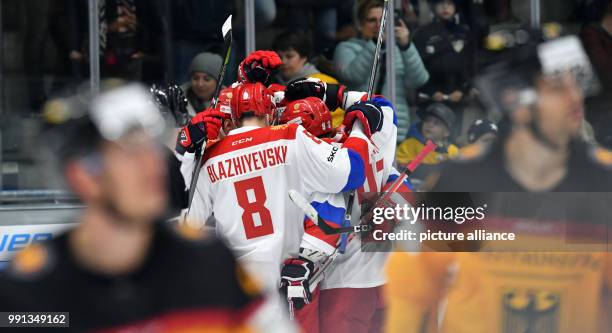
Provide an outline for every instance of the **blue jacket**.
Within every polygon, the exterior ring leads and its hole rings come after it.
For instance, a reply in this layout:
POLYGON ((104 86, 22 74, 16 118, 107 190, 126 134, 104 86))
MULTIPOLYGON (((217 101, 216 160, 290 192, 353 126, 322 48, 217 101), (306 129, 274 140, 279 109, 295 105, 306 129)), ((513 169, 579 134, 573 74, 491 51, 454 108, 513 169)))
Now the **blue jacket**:
MULTIPOLYGON (((402 51, 394 44, 397 88, 395 111, 397 115, 398 142, 405 138, 410 126, 410 114, 407 99, 408 88, 417 88, 425 84, 429 79, 429 75, 415 46, 411 44, 409 48, 402 51)), ((334 64, 338 79, 351 90, 366 91, 372 67, 376 45, 372 41, 359 38, 352 38, 346 41, 339 43, 335 50, 334 57, 334 64)), ((382 94, 387 95, 387 85, 384 84, 382 94)))

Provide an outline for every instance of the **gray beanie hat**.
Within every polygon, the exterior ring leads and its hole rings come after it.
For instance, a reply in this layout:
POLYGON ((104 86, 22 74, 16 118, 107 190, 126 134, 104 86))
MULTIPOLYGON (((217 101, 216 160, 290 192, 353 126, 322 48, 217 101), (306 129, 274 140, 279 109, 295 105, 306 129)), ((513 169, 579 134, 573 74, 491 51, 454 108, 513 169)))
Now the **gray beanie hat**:
POLYGON ((444 122, 448 129, 452 129, 453 125, 455 121, 455 115, 453 111, 447 106, 441 103, 431 103, 425 110, 421 109, 417 110, 417 114, 422 121, 429 115, 436 117, 444 122))
POLYGON ((206 73, 217 79, 220 69, 222 65, 222 59, 219 55, 211 53, 205 52, 197 55, 192 61, 189 67, 189 75, 191 75, 195 72, 202 72, 206 73))

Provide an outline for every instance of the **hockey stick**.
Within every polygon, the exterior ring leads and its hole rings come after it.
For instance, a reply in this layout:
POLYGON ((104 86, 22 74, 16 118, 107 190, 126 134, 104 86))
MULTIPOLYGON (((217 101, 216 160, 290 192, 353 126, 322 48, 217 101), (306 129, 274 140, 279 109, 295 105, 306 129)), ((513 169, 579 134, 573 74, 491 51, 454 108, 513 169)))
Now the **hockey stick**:
POLYGON ((290 198, 293 203, 304 212, 306 216, 310 219, 327 235, 332 235, 346 233, 364 232, 369 230, 367 225, 360 225, 344 227, 337 228, 330 225, 322 218, 320 216, 314 207, 298 192, 292 189, 288 191, 288 193, 290 198), (365 229, 362 227, 366 227, 365 229))
MULTIPOLYGON (((223 79, 224 78, 231 51, 232 37, 232 15, 229 15, 222 27, 222 31, 224 42, 225 57, 220 71, 217 78, 217 83, 211 104, 212 109, 216 106, 221 88, 223 79)), ((185 218, 189 213, 195 192, 195 190, 199 176, 200 170, 202 166, 205 149, 207 140, 204 140, 200 149, 192 175, 189 191, 187 211, 186 210, 185 218)))
MULTIPOLYGON (((388 0, 384 0, 383 11, 381 21, 381 25, 378 34, 377 41, 372 68, 368 85, 367 96, 368 100, 372 98, 376 75, 380 58, 380 54, 382 46, 382 41, 384 34, 384 30, 386 25, 389 2, 388 0)), ((355 193, 355 189, 354 191, 349 192, 345 214, 344 223, 343 225, 350 225, 352 217, 352 208, 354 203, 355 193)), ((344 253, 347 241, 346 237, 344 236, 341 242, 341 253, 344 253)))
POLYGON ((437 146, 432 140, 428 140, 425 145, 417 155, 409 164, 406 169, 386 191, 384 191, 380 199, 376 201, 373 207, 376 207, 377 204, 386 201, 392 193, 396 192, 406 178, 410 176, 414 171, 422 162, 427 155, 435 150, 437 146))
POLYGON ((371 99, 374 87, 375 81, 376 73, 378 69, 378 65, 380 56, 380 52, 382 47, 382 40, 384 35, 384 31, 387 19, 387 15, 389 4, 389 0, 384 0, 382 17, 381 20, 381 25, 378 33, 377 42, 371 73, 369 81, 367 93, 368 93, 367 98, 368 100, 371 99))
MULTIPOLYGON (((337 228, 332 226, 323 219, 312 205, 298 192, 292 189, 289 189, 288 194, 292 202, 305 213, 306 216, 310 219, 327 235, 332 235, 346 233, 353 233, 366 232, 372 229, 370 225, 357 225, 337 228)), ((411 162, 406 169, 382 195, 380 199, 378 199, 373 207, 382 200, 385 200, 400 187, 403 182, 422 162, 424 158, 436 148, 436 146, 430 139, 419 153, 411 162)))

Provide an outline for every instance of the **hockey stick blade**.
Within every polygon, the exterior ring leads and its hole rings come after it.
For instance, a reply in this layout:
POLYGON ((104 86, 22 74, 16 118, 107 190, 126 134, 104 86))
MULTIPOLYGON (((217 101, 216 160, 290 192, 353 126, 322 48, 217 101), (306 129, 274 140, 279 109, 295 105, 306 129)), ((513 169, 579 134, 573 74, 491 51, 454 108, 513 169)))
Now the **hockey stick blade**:
POLYGON ((224 36, 224 40, 225 38, 231 30, 232 28, 232 23, 231 25, 232 19, 232 15, 229 15, 225 22, 223 23, 222 28, 222 35, 224 36))
MULTIPOLYGON (((213 109, 216 105, 221 88, 223 79, 224 78, 231 51, 232 39, 232 16, 230 14, 222 26, 222 32, 224 40, 225 55, 223 64, 217 78, 217 83, 211 104, 213 109)), ((197 158, 192 175, 188 196, 188 205, 185 215, 185 219, 190 211, 196 187, 203 161, 203 158, 207 140, 204 140, 200 149, 200 153, 197 158)))
POLYGON ((314 222, 325 234, 329 235, 347 233, 351 233, 366 232, 370 230, 370 227, 367 225, 359 225, 346 227, 336 228, 330 225, 322 218, 320 216, 316 210, 301 194, 294 190, 289 190, 288 193, 291 200, 294 204, 304 212, 306 216, 314 222))

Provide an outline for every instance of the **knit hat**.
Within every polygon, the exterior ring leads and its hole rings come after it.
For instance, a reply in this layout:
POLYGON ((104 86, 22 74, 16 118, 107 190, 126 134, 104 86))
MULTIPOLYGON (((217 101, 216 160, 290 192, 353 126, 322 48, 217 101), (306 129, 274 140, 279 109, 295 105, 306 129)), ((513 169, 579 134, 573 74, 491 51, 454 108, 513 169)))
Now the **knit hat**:
POLYGON ((477 140, 484 135, 488 133, 492 133, 496 134, 498 133, 498 129, 497 125, 490 121, 486 119, 477 119, 470 127, 467 133, 468 135, 468 139, 469 143, 473 143, 477 140))
POLYGON ((452 128, 455 120, 455 115, 453 111, 447 106, 441 103, 431 103, 425 110, 421 109, 417 111, 417 114, 422 121, 428 116, 433 116, 443 121, 449 130, 452 128))
POLYGON ((216 79, 218 77, 223 60, 219 55, 211 53, 205 52, 197 55, 192 61, 189 67, 188 71, 190 76, 195 72, 202 72, 207 74, 211 76, 216 79))

